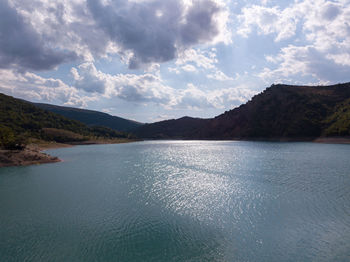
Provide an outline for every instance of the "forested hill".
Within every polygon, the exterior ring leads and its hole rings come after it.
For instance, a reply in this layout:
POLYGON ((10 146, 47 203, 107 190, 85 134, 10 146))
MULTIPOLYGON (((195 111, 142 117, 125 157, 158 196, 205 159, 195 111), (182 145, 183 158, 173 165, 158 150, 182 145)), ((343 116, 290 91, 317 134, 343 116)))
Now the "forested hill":
POLYGON ((48 141, 65 142, 84 141, 93 138, 124 138, 128 137, 128 134, 119 132, 105 127, 90 127, 78 121, 69 119, 60 115, 41 109, 28 102, 5 95, 0 93, 0 147, 10 147, 24 143, 29 139, 39 139, 48 141))
POLYGON ((110 115, 106 113, 90 110, 59 106, 39 103, 35 103, 35 105, 41 108, 61 115, 65 117, 79 121, 87 125, 92 126, 102 126, 110 128, 115 130, 128 132, 133 130, 142 125, 142 123, 130 120, 115 116, 110 115))
POLYGON ((165 139, 170 138, 174 139, 191 138, 199 138, 204 137, 201 132, 204 132, 204 128, 208 125, 210 120, 206 119, 187 117, 183 117, 179 119, 171 119, 144 125, 133 131, 137 136, 145 138, 158 139, 165 139))
POLYGON ((184 128, 183 119, 164 121, 143 126, 138 129, 136 133, 141 137, 148 138, 173 138, 196 139, 294 139, 308 140, 319 137, 329 137, 350 136, 350 83, 346 83, 329 86, 307 86, 273 85, 254 97, 244 105, 224 113, 212 119, 194 119, 188 118, 186 124, 187 128, 184 128))

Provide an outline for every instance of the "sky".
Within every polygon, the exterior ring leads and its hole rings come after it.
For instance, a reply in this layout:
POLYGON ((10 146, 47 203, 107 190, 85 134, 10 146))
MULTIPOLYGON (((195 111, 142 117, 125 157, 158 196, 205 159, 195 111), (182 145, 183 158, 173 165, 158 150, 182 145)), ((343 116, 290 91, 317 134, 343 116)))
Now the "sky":
POLYGON ((272 0, 250 1, 198 0, 0 0, 0 92, 31 101, 96 110, 142 122, 152 122, 186 116, 210 118, 241 105, 272 84, 320 85, 350 82, 350 0, 327 1, 323 0, 272 0))

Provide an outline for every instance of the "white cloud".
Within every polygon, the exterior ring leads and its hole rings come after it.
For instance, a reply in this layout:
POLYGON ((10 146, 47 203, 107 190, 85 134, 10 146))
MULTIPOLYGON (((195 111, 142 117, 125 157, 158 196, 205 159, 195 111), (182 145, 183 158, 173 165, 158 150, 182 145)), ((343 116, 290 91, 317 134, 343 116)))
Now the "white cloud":
POLYGON ((270 7, 255 5, 243 8, 242 13, 238 18, 241 22, 238 33, 247 37, 251 32, 255 26, 260 34, 274 34, 276 42, 296 35, 297 25, 301 26, 301 30, 305 33, 306 38, 310 41, 315 42, 318 48, 328 48, 334 41, 338 41, 349 35, 350 8, 349 1, 338 1, 332 2, 324 0, 306 0, 302 1, 296 1, 283 9, 278 6, 274 6, 270 7))
POLYGON ((162 105, 169 103, 169 98, 174 91, 171 87, 166 86, 158 75, 147 73, 141 75, 131 74, 120 74, 112 75, 104 73, 97 69, 93 63, 88 62, 80 65, 76 68, 72 68, 71 72, 74 75, 75 81, 74 85, 77 89, 92 93, 98 93, 107 98, 117 97, 130 102, 136 102, 140 103, 151 102, 162 105))
POLYGON ((162 114, 158 115, 154 117, 152 117, 150 118, 151 122, 157 122, 165 120, 173 119, 176 118, 172 115, 165 114, 162 114))
POLYGON ((208 93, 206 93, 191 83, 189 84, 188 84, 186 89, 182 90, 178 90, 177 96, 173 98, 172 102, 171 102, 170 106, 174 108, 180 108, 193 110, 197 110, 205 108, 213 108, 214 106, 209 100, 209 98, 208 93))
POLYGON ((198 72, 200 69, 204 75, 205 73, 207 78, 219 81, 231 81, 235 79, 228 76, 217 68, 218 59, 216 54, 217 50, 213 48, 209 50, 191 49, 187 50, 181 54, 178 58, 175 63, 178 67, 168 67, 169 72, 173 72, 177 74, 181 74, 181 70, 188 72, 198 72))
POLYGON ((176 108, 181 108, 185 109, 198 110, 210 108, 224 109, 225 108, 232 108, 248 101, 256 92, 251 90, 245 86, 238 86, 230 88, 219 89, 215 90, 204 90, 195 85, 191 83, 188 84, 186 89, 179 91, 178 96, 173 99, 171 103, 171 107, 176 108))
POLYGON ((258 75, 263 79, 275 82, 279 80, 287 79, 291 76, 301 75, 306 77, 311 76, 318 80, 318 82, 327 83, 335 83, 348 80, 350 69, 349 65, 345 64, 337 63, 333 60, 327 57, 327 55, 321 52, 311 45, 299 47, 290 44, 288 47, 282 48, 281 52, 274 58, 277 65, 275 69, 266 68, 258 75))
POLYGON ((211 69, 215 68, 215 65, 218 61, 216 57, 216 51, 217 50, 213 49, 209 51, 205 51, 197 49, 191 49, 185 50, 177 59, 175 64, 179 66, 189 63, 191 63, 195 64, 198 68, 207 69, 211 69))
POLYGON ((169 72, 177 74, 180 74, 181 73, 178 67, 169 67, 167 68, 169 72))
POLYGON ((208 97, 210 98, 210 102, 215 106, 213 107, 223 109, 227 108, 231 109, 242 104, 246 102, 253 96, 256 94, 256 91, 251 90, 248 86, 243 85, 239 85, 230 88, 220 89, 214 90, 210 92, 209 91, 208 97))
POLYGON ((270 7, 253 5, 249 7, 244 8, 240 16, 241 26, 238 32, 243 35, 247 36, 252 33, 253 28, 257 28, 258 33, 268 35, 270 34, 275 36, 275 41, 290 39, 288 46, 282 47, 277 55, 266 55, 266 60, 271 63, 276 63, 275 68, 271 67, 267 67, 260 73, 260 77, 273 80, 286 78, 298 75, 314 77, 318 81, 328 81, 333 82, 348 81, 349 79, 347 75, 350 70, 350 63, 348 58, 350 57, 350 2, 347 0, 336 1, 316 0, 307 0, 303 1, 296 1, 283 9, 277 6, 270 7), (294 42, 292 37, 298 36, 294 42), (300 28, 298 34, 296 28, 300 28))
POLYGON ((219 81, 232 81, 235 79, 226 75, 226 74, 219 70, 216 70, 214 73, 207 75, 208 78, 213 79, 219 81))
POLYGON ((7 69, 2 69, 0 72, 0 80, 1 78, 0 88, 1 92, 32 101, 53 103, 81 107, 86 107, 87 102, 96 100, 96 97, 92 96, 86 96, 79 93, 77 89, 66 84, 59 79, 48 78, 44 78, 33 73, 26 72, 22 73, 7 69))
POLYGON ((187 64, 183 66, 182 65, 181 69, 187 72, 197 72, 197 71, 196 67, 190 64, 187 64))
POLYGON ((299 17, 294 11, 288 8, 281 10, 277 6, 273 7, 268 7, 262 6, 254 5, 250 7, 243 8, 242 13, 239 17, 239 19, 241 22, 241 26, 238 31, 238 33, 246 37, 251 33, 255 26, 260 34, 270 34, 275 33, 276 35, 275 40, 278 41, 289 38, 295 35, 296 28, 299 17))
MULTIPOLYGON (((86 63, 81 65, 77 68, 73 68, 72 72, 76 81, 74 85, 78 90, 83 90, 94 94, 99 93, 106 98, 112 99, 116 97, 129 102, 146 103, 152 103, 163 107, 166 109, 187 109, 196 110, 212 108, 222 108, 236 106, 238 101, 244 102, 251 97, 254 92, 242 87, 216 90, 208 90, 203 87, 200 88, 191 83, 187 85, 185 89, 175 89, 166 85, 160 76, 148 73, 139 75, 133 74, 122 74, 112 75, 103 73, 96 68, 93 63, 86 63)), ((227 76, 223 78, 226 80, 227 76)))

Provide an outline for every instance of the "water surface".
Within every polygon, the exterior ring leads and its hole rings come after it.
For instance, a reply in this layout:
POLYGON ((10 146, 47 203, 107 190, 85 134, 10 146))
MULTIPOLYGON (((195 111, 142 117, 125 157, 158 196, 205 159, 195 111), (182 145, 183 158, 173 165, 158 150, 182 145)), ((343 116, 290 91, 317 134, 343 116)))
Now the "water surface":
POLYGON ((350 146, 329 144, 196 141, 148 141, 128 144, 83 146, 53 150, 48 153, 61 157, 64 162, 37 166, 0 168, 0 261, 187 261, 350 261, 350 146))

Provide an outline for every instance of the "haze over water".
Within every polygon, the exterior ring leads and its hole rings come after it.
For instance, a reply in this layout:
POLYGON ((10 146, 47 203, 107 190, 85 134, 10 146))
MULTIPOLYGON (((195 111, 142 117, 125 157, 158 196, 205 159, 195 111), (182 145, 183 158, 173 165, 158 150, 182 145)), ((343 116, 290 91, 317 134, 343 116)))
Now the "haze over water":
POLYGON ((0 168, 0 261, 350 261, 350 146, 329 144, 205 141, 148 141, 128 144, 81 146, 49 151, 50 154, 59 156, 64 162, 37 166, 5 168, 0 168))

